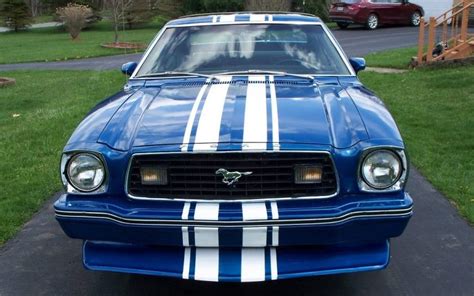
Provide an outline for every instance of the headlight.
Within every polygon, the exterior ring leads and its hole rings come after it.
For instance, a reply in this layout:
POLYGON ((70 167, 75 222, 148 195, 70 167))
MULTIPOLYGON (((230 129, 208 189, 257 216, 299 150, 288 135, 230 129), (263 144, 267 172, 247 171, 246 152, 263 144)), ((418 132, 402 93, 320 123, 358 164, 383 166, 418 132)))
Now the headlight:
POLYGON ((100 159, 96 156, 92 154, 88 153, 80 153, 75 155, 68 161, 66 169, 67 178, 69 182, 73 187, 79 191, 84 192, 91 192, 96 190, 101 187, 105 179, 105 169, 104 165, 100 159))
POLYGON ((366 184, 375 189, 382 190, 390 188, 400 180, 404 169, 403 164, 399 156, 390 150, 377 150, 368 154, 362 162, 361 171, 362 177, 366 184))

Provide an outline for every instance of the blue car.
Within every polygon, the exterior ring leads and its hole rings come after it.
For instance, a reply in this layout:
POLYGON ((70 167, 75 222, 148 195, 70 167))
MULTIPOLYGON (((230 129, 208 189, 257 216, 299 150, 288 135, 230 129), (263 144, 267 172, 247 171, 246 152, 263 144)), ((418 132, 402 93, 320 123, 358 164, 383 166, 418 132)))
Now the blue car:
POLYGON ((205 281, 251 282, 384 269, 389 263, 390 239, 401 235, 412 215, 412 199, 404 190, 409 170, 405 146, 395 122, 383 103, 357 79, 356 73, 366 67, 362 58, 348 59, 326 25, 316 16, 291 13, 246 13, 189 16, 168 22, 152 42, 139 63, 126 63, 121 70, 131 76, 123 90, 98 104, 82 121, 65 146, 59 170, 66 191, 54 204, 56 219, 69 237, 83 240, 83 265, 91 270, 133 273, 205 281))

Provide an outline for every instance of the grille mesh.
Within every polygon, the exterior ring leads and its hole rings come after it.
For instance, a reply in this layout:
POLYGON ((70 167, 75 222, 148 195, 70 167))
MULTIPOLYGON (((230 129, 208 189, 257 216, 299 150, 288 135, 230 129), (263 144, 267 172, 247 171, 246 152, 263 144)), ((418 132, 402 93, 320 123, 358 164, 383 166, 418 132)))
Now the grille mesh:
POLYGON ((329 155, 325 153, 283 153, 238 153, 170 154, 137 155, 133 157, 130 167, 128 182, 128 193, 137 197, 162 198, 209 199, 248 199, 317 196, 327 196, 337 193, 337 184, 335 172, 329 155), (317 184, 294 184, 294 167, 299 164, 320 165, 323 170, 322 182, 317 184), (140 166, 158 165, 166 167, 168 174, 168 185, 141 185, 140 166), (238 182, 230 186, 223 183, 221 175, 216 175, 216 170, 223 168, 229 171, 252 172, 251 175, 241 177, 238 182))

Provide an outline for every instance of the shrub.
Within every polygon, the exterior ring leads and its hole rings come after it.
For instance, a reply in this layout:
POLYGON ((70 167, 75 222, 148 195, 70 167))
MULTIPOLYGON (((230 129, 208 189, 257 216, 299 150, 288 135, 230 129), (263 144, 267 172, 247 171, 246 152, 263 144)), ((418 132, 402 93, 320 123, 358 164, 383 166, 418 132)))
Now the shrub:
POLYGON ((292 1, 290 0, 274 0, 270 1, 264 0, 246 0, 245 3, 245 9, 251 11, 290 11, 292 7, 292 1))
POLYGON ((328 0, 298 0, 295 4, 297 10, 313 14, 319 17, 324 21, 328 21, 329 19, 329 9, 330 1, 328 0))
POLYGON ((241 11, 244 9, 245 1, 243 0, 229 0, 225 1, 221 0, 185 0, 182 5, 183 13, 188 14, 196 13, 219 12, 224 12, 241 11))
POLYGON ((92 9, 90 7, 83 5, 70 3, 66 5, 68 6, 57 8, 56 11, 62 21, 63 21, 66 28, 73 40, 77 39, 81 31, 87 25, 87 19, 93 15, 92 9))
POLYGON ((32 20, 29 12, 29 8, 26 3, 22 0, 5 0, 0 3, 0 14, 3 19, 3 23, 8 27, 12 29, 16 32, 20 29, 26 28, 29 24, 30 25, 32 20))

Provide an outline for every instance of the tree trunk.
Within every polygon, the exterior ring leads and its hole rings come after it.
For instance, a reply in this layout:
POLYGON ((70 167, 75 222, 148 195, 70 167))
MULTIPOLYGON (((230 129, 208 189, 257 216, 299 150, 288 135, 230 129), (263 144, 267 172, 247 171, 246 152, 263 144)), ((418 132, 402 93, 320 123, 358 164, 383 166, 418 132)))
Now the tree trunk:
POLYGON ((114 39, 114 43, 118 43, 119 37, 119 32, 118 24, 117 20, 114 24, 114 31, 115 35, 114 39))

